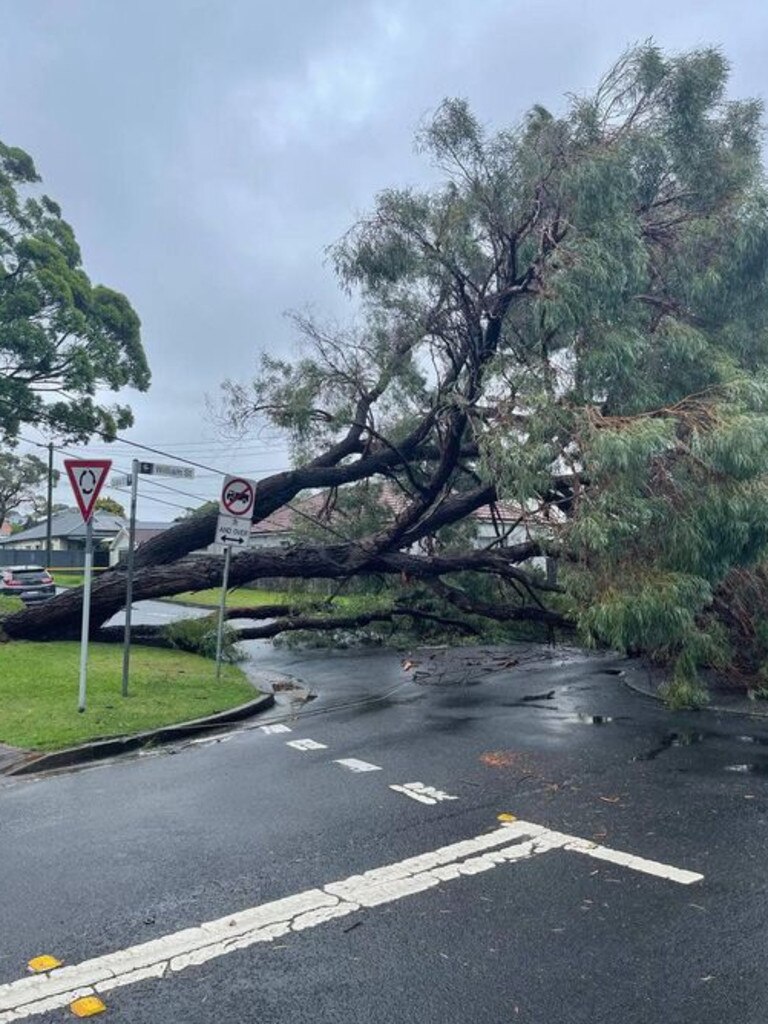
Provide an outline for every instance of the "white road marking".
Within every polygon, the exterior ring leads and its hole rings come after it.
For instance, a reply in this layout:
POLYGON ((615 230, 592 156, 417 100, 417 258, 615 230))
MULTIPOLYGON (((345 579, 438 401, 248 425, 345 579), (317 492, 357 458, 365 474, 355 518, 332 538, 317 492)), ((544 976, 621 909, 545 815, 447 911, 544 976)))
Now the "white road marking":
POLYGON ((521 820, 487 833, 357 875, 235 913, 140 944, 76 964, 0 985, 0 1024, 15 1021, 63 1007, 81 996, 98 994, 152 978, 159 979, 250 946, 320 925, 361 910, 389 903, 448 882, 559 849, 577 852, 685 885, 701 880, 703 875, 616 851, 588 841, 521 820))
POLYGON ((353 758, 339 759, 333 763, 341 765, 356 773, 376 771, 382 770, 381 767, 364 761, 353 758))
POLYGON ((457 800, 458 797, 450 795, 433 787, 427 786, 420 782, 414 782, 401 785, 390 785, 390 789, 408 796, 417 801, 425 804, 434 805, 440 802, 457 800))
POLYGON ((315 741, 311 739, 300 739, 302 740, 287 741, 286 745, 300 751, 328 749, 326 745, 315 741))
POLYGON ((287 733, 292 731, 289 727, 283 724, 275 724, 273 725, 264 725, 259 728, 266 734, 287 733))

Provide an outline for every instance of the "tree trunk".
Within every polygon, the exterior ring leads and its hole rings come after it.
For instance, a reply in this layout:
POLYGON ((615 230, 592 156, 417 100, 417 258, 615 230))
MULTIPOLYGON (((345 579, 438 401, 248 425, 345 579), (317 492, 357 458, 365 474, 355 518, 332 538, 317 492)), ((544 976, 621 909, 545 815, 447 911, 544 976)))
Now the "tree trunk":
MULTIPOLYGON (((230 586, 235 587, 259 578, 343 579, 354 573, 351 563, 359 554, 358 544, 351 543, 324 547, 299 547, 285 551, 258 550, 238 553, 231 559, 230 586)), ((539 544, 527 542, 497 551, 474 551, 453 555, 420 556, 397 552, 371 556, 366 563, 366 573, 387 575, 402 574, 410 578, 438 577, 448 573, 467 571, 492 572, 510 579, 526 575, 514 565, 541 553, 539 544)), ((221 586, 223 560, 222 556, 192 556, 170 564, 141 569, 135 574, 133 592, 136 601, 221 586)), ((76 588, 47 602, 31 606, 8 617, 3 623, 4 632, 10 639, 76 639, 79 635, 82 610, 82 588, 76 588)), ((126 577, 124 570, 112 570, 93 583, 91 609, 92 635, 110 617, 125 606, 126 577)))

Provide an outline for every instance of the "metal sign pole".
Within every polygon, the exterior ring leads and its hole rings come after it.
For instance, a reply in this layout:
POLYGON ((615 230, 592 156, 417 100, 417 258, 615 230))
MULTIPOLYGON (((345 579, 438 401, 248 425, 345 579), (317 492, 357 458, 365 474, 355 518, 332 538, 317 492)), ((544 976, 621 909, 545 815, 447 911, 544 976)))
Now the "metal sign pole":
POLYGON ((53 442, 48 443, 48 464, 47 487, 46 518, 46 567, 50 572, 52 561, 52 506, 53 484, 53 442))
POLYGON ((225 546, 225 555, 222 584, 222 591, 219 612, 216 652, 216 677, 217 683, 220 679, 221 669, 221 657, 223 637, 223 632, 226 603, 226 597, 229 577, 231 554, 231 545, 225 546))
POLYGON ((122 675, 122 696, 127 698, 129 689, 131 626, 135 541, 139 460, 132 460, 130 514, 127 565, 125 617, 123 662, 122 675))
POLYGON ((92 521, 90 516, 86 523, 85 572, 83 595, 80 665, 78 712, 84 712, 86 708, 86 684, 90 615, 90 606, 93 559, 93 534, 92 521))

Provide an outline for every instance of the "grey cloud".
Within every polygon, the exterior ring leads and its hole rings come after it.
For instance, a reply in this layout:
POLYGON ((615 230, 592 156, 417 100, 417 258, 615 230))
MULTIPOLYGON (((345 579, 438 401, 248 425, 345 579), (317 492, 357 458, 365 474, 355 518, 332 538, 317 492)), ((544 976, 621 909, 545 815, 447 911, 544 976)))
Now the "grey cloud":
MULTIPOLYGON (((292 335, 281 311, 307 303, 341 317, 347 308, 322 254, 385 185, 428 181, 432 173, 412 150, 414 126, 446 95, 466 95, 482 118, 494 126, 516 121, 534 101, 558 108, 566 91, 585 91, 628 43, 653 35, 662 45, 677 49, 708 43, 720 44, 733 62, 735 94, 760 94, 764 88, 764 41, 768 16, 760 0, 651 2, 467 0, 285 0, 280 4, 239 0, 30 0, 24 4, 5 0, 0 51, 6 87, 0 97, 0 139, 28 148, 79 237, 90 274, 127 293, 141 315, 154 381, 151 392, 133 401, 138 421, 129 436, 145 442, 187 443, 212 436, 215 428, 204 420, 204 398, 224 376, 248 376, 259 348, 289 350, 292 335)), ((283 455, 272 451, 260 459, 265 468, 283 455)), ((147 503, 145 515, 165 514, 147 503)))

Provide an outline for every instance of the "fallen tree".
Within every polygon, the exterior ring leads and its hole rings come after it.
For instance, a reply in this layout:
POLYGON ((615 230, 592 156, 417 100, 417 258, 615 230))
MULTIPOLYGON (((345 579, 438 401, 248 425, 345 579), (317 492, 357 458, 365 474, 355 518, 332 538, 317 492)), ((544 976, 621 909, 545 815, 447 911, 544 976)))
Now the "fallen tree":
MULTIPOLYGON (((561 118, 537 106, 517 128, 489 135, 462 101, 446 101, 418 138, 445 176, 432 191, 392 190, 330 251, 342 285, 359 296, 360 318, 350 327, 327 327, 303 315, 294 318, 305 347, 294 362, 266 356, 254 383, 225 383, 223 413, 230 428, 245 432, 265 420, 291 438, 295 467, 259 482, 255 521, 295 501, 296 519, 312 519, 287 551, 248 551, 233 559, 232 584, 265 578, 334 579, 340 588, 361 576, 423 581, 380 615, 395 619, 430 615, 454 622, 535 620, 548 627, 577 624, 587 638, 623 649, 645 650, 672 663, 679 680, 692 681, 699 665, 728 657, 727 635, 711 612, 713 591, 733 567, 760 561, 768 544, 768 204, 761 161, 761 108, 756 102, 726 102, 727 64, 716 50, 667 57, 650 44, 626 53, 590 97, 576 97, 561 118), (302 494, 324 492, 323 514, 302 514, 302 494), (558 586, 531 559, 545 557, 560 562, 558 586), (491 535, 478 536, 476 513, 490 508, 491 535)), ((136 600, 210 587, 221 580, 221 558, 191 554, 213 541, 216 513, 208 508, 155 538, 137 552, 136 600)), ((7 618, 4 631, 13 638, 73 636, 78 628, 81 596, 76 591, 7 618)), ((351 619, 331 603, 318 616, 297 608, 243 634, 264 636, 351 619)), ((124 601, 125 576, 113 570, 94 584, 92 617, 95 632, 124 601)))

